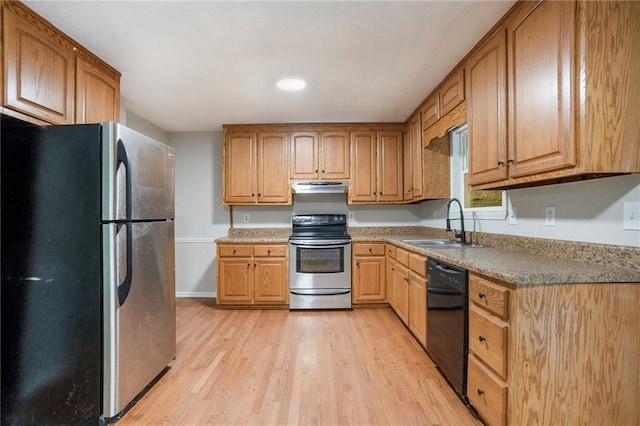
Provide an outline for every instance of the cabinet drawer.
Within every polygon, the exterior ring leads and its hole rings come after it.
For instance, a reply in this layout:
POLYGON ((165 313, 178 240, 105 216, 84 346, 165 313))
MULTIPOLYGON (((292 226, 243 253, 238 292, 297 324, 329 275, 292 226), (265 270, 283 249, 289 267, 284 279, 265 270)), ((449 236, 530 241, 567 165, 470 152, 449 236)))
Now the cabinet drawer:
POLYGON ((414 272, 418 274, 424 278, 426 278, 426 258, 423 256, 414 253, 410 253, 408 261, 409 261, 409 268, 414 272))
POLYGON ((396 260, 401 264, 407 267, 409 266, 409 262, 408 257, 409 259, 409 252, 403 249, 397 247, 396 252, 396 260))
POLYGON ((259 257, 286 257, 286 252, 287 246, 281 245, 256 245, 253 249, 254 256, 259 257))
POLYGON ((218 257, 251 257, 253 252, 253 245, 218 245, 218 257))
POLYGON ((506 424, 506 410, 507 394, 508 390, 507 386, 498 379, 491 375, 472 354, 468 356, 468 372, 467 395, 470 402, 480 414, 485 419, 489 425, 502 425, 506 424))
POLYGON ((503 379, 507 379, 507 348, 508 328, 507 324, 495 318, 491 317, 480 309, 472 305, 469 310, 469 348, 477 357, 483 361, 503 379))
POLYGON ((372 256, 385 256, 385 243, 357 243, 353 245, 353 251, 354 255, 363 256, 371 255, 372 256))
POLYGON ((396 258, 396 246, 395 246, 388 244, 386 246, 386 253, 389 258, 394 259, 396 258))
POLYGON ((508 308, 509 290, 505 287, 493 283, 490 279, 473 274, 469 274, 469 296, 471 301, 489 311, 506 320, 508 319, 508 308))

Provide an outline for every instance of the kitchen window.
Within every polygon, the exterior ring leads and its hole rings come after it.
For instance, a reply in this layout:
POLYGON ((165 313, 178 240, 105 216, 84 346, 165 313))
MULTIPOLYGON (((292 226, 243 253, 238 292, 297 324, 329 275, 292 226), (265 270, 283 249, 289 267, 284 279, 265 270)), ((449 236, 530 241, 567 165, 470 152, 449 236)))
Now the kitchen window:
MULTIPOLYGON (((505 220, 507 213, 507 207, 508 199, 505 191, 495 190, 471 190, 468 181, 468 127, 466 124, 450 132, 451 148, 451 197, 459 199, 463 206, 464 213, 476 219, 495 219, 505 220)), ((452 209, 452 217, 459 217, 458 213, 452 209)))

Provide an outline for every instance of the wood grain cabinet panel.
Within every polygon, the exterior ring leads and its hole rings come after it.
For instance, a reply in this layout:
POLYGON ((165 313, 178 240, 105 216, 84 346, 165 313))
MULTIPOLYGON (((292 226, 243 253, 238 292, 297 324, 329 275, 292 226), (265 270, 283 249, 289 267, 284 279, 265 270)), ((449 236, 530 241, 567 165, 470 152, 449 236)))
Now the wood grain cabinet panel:
POLYGON ((1 4, 2 12, 2 53, 4 65, 2 87, 4 113, 38 124, 67 124, 110 121, 119 121, 120 85, 120 73, 109 66, 20 2, 4 0, 1 4))
POLYGON ((311 181, 318 180, 345 180, 350 178, 350 144, 348 131, 322 131, 318 132, 298 131, 292 131, 291 136, 291 179, 311 181))
POLYGON ((354 304, 363 303, 383 303, 387 300, 385 280, 387 275, 386 270, 385 247, 385 243, 353 243, 353 284, 352 301, 354 304))
POLYGON ((440 100, 439 93, 436 93, 428 98, 423 105, 420 110, 421 115, 422 119, 422 125, 423 129, 427 129, 434 124, 439 120, 441 116, 440 111, 440 100))
POLYGON ((464 68, 460 68, 450 77, 444 82, 438 92, 440 100, 441 116, 444 117, 463 101, 465 98, 464 73, 464 68))
POLYGON ((98 123, 108 121, 119 122, 120 106, 120 85, 119 78, 78 57, 76 64, 76 112, 75 119, 76 123, 98 123))
POLYGON ((318 140, 318 132, 300 132, 296 131, 291 133, 291 179, 312 180, 319 180, 320 174, 318 140))
POLYGON ((551 1, 519 2, 490 37, 472 51, 467 62, 467 80, 470 156, 470 182, 475 189, 502 188, 541 185, 579 178, 589 178, 640 171, 637 112, 640 108, 640 88, 635 83, 639 67, 636 52, 640 51, 640 3, 621 1, 595 2, 578 0, 559 2, 551 1))
POLYGON ((492 278, 469 272, 470 289, 468 383, 468 399, 488 425, 556 424, 613 425, 637 424, 640 420, 637 392, 640 369, 640 324, 637 320, 637 302, 640 298, 640 287, 635 283, 573 283, 509 286, 492 278), (493 291, 490 297, 479 298, 472 293, 485 290, 493 291), (493 290, 501 285, 503 292, 493 290))
POLYGON ((350 178, 350 145, 349 132, 345 131, 324 131, 320 133, 320 177, 325 180, 345 180, 350 178))
POLYGON ((21 10, 9 10, 8 4, 2 3, 3 25, 4 85, 5 89, 3 106, 54 124, 74 124, 74 98, 75 55, 71 46, 66 44, 62 39, 54 37, 47 25, 26 18, 24 12, 18 14, 21 10))
POLYGON ((288 304, 289 287, 288 246, 284 244, 262 244, 258 245, 246 244, 218 244, 217 248, 218 260, 217 283, 217 303, 223 305, 257 305, 261 304, 282 305, 288 304))
POLYGON ((423 199, 424 190, 422 143, 422 136, 420 114, 416 113, 409 121, 404 139, 404 154, 403 158, 404 174, 404 200, 408 202, 418 201, 423 199))
POLYGON ((255 132, 225 128, 223 155, 224 173, 223 198, 224 204, 240 205, 263 204, 292 204, 289 177, 289 132, 255 132))
POLYGON ((367 202, 371 203, 402 202, 404 198, 403 193, 403 168, 402 131, 355 131, 351 132, 351 178, 349 190, 349 203, 367 202))

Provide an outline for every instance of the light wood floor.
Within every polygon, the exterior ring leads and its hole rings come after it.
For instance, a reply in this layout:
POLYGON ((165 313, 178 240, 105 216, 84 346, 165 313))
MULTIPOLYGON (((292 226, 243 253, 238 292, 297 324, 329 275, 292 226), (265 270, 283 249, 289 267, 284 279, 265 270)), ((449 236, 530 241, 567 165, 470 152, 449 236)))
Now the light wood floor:
POLYGON ((140 401, 118 422, 118 426, 133 425, 202 425, 209 424, 232 425, 285 424, 294 425, 480 425, 446 383, 424 351, 390 309, 362 309, 351 311, 316 311, 290 312, 286 310, 218 310, 199 299, 177 299, 177 356, 170 369, 140 401))

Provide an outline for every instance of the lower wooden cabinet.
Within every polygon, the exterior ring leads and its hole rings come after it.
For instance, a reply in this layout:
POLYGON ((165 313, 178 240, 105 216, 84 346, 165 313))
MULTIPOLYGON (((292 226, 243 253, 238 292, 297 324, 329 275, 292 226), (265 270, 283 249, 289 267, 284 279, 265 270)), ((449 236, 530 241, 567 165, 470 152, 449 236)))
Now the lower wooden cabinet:
POLYGON ((284 244, 273 245, 229 244, 218 244, 217 303, 223 305, 288 304, 288 285, 289 279, 288 256, 288 246, 284 244))
POLYGON ((384 303, 387 299, 385 282, 386 274, 385 243, 353 243, 352 248, 353 255, 352 270, 353 279, 352 282, 352 304, 367 303, 384 303))
POLYGON ((409 253, 409 306, 408 325, 410 330, 422 346, 426 348, 427 330, 427 288, 426 265, 426 257, 417 254, 409 253))
POLYGON ((619 425, 640 424, 640 410, 638 402, 638 379, 640 373, 640 323, 638 319, 638 301, 640 297, 640 286, 636 283, 578 283, 511 286, 492 278, 469 271, 469 347, 467 397, 487 425, 527 425, 531 424, 558 425, 619 425))

